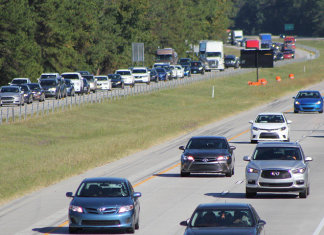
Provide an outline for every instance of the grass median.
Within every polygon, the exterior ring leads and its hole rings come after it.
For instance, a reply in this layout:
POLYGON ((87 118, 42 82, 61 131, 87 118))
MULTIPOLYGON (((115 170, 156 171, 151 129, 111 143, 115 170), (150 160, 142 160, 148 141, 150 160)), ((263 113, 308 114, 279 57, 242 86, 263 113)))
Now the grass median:
MULTIPOLYGON (((0 204, 63 180, 86 171, 95 167, 103 165, 188 132, 208 124, 273 100, 290 92, 298 90, 306 86, 322 81, 323 67, 322 68, 323 58, 319 56, 319 59, 270 69, 263 69, 259 71, 260 77, 268 80, 268 85, 254 87, 246 85, 248 81, 253 81, 257 78, 255 72, 196 83, 188 86, 140 96, 134 96, 123 99, 89 105, 80 108, 76 107, 66 112, 32 119, 18 123, 0 126, 1 137, 0 174, 0 204), (289 73, 294 73, 295 79, 291 80, 287 77, 289 73), (215 89, 215 99, 211 98, 213 85, 215 89), (275 76, 281 76, 282 82, 276 82, 275 76)), ((319 41, 298 42, 317 48, 324 55, 324 43, 319 41)))

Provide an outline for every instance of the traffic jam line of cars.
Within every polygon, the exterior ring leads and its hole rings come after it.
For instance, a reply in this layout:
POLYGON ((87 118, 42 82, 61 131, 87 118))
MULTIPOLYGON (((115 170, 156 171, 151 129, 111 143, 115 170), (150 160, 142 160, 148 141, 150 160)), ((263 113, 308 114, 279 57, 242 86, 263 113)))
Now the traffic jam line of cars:
MULTIPOLYGON (((246 198, 252 198, 261 192, 291 192, 298 193, 299 198, 306 198, 310 193, 310 182, 309 175, 310 169, 309 162, 314 160, 310 157, 306 157, 299 142, 290 142, 290 127, 291 121, 286 119, 283 113, 268 112, 258 114, 254 121, 248 121, 251 125, 251 143, 257 143, 252 156, 244 156, 243 160, 248 162, 245 172, 246 198)), ((72 198, 69 208, 68 220, 70 233, 74 233, 81 229, 97 228, 122 229, 129 233, 133 233, 139 226, 139 216, 140 206, 139 199, 141 193, 135 192, 132 185, 127 179, 119 178, 106 178, 100 177, 86 179, 82 181, 75 194, 68 192, 66 196, 72 198)), ((188 220, 180 222, 180 226, 186 226, 184 235, 221 234, 264 234, 266 221, 262 220, 252 205, 248 203, 212 203, 198 205, 192 215, 188 220)), ((178 147, 183 152, 180 158, 180 177, 188 177, 194 173, 213 173, 222 174, 226 177, 232 177, 235 172, 235 158, 234 151, 236 147, 230 145, 224 136, 194 136, 188 141, 187 145, 178 147)), ((323 105, 323 98, 315 99, 313 94, 321 94, 317 91, 300 91, 296 97, 306 94, 308 100, 307 107, 314 107, 304 110, 321 112, 323 105), (318 107, 318 99, 322 105, 318 107)))

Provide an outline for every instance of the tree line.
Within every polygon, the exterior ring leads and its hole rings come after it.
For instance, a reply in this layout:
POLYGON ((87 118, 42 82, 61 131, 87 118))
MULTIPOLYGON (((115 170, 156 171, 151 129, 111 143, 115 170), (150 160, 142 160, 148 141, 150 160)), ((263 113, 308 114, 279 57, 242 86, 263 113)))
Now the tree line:
POLYGON ((196 44, 202 39, 224 40, 226 36, 226 29, 233 24, 237 0, 206 0, 202 1, 194 0, 0 0, 0 69, 1 85, 6 84, 15 77, 30 77, 34 83, 42 72, 56 72, 60 73, 69 71, 88 70, 95 74, 106 74, 114 72, 118 68, 129 68, 132 64, 132 43, 140 42, 145 44, 145 66, 152 66, 155 52, 157 48, 172 47, 177 51, 180 57, 187 57, 186 51, 190 51, 190 44, 196 44))

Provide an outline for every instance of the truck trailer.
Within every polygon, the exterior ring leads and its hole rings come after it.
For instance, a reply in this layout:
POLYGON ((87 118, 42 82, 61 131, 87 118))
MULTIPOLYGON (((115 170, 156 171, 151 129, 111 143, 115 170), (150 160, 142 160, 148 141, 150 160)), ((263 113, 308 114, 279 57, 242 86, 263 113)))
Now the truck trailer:
POLYGON ((174 49, 170 48, 165 48, 163 49, 157 49, 156 54, 156 62, 158 63, 162 63, 177 64, 178 58, 178 56, 174 49))

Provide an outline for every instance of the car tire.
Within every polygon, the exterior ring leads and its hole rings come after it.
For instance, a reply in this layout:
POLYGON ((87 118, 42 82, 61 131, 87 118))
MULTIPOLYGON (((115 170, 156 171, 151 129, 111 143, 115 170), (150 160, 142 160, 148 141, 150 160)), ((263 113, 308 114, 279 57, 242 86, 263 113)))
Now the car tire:
POLYGON ((307 195, 310 195, 310 186, 308 186, 307 189, 307 195))
POLYGON ((135 225, 131 225, 133 226, 127 229, 127 233, 129 233, 134 234, 135 232, 135 225))
POLYGON ((140 226, 139 225, 139 217, 138 220, 136 224, 135 225, 135 229, 138 230, 140 226))
MULTIPOLYGON (((23 106, 24 106, 24 103, 20 104, 23 106)), ((2 105, 1 104, 1 106, 2 106, 2 105)))
POLYGON ((323 110, 322 110, 320 111, 319 112, 319 113, 323 113, 323 110))
POLYGON ((299 198, 307 198, 307 194, 308 196, 307 191, 307 187, 301 192, 299 192, 299 198))
POLYGON ((232 170, 231 172, 225 173, 225 177, 232 177, 232 170))
POLYGON ((75 228, 69 226, 69 234, 75 234, 79 231, 77 230, 79 229, 75 228))
POLYGON ((96 89, 92 91, 94 92, 92 93, 96 93, 96 89))
POLYGON ((255 144, 259 142, 256 140, 251 140, 251 144, 255 144))
POLYGON ((257 195, 257 193, 255 192, 251 192, 247 187, 246 189, 246 198, 251 198, 257 195))
POLYGON ((190 172, 185 172, 181 171, 180 175, 182 176, 180 177, 186 177, 190 176, 190 172))
POLYGON ((294 113, 298 113, 298 111, 294 110, 294 113))

